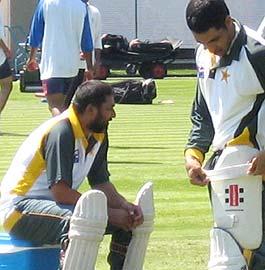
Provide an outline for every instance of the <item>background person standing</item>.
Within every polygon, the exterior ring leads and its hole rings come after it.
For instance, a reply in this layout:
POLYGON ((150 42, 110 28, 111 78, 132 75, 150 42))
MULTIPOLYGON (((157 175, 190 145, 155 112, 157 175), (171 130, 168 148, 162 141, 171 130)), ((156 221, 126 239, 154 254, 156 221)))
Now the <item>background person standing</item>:
POLYGON ((65 98, 74 78, 78 73, 80 53, 80 47, 82 51, 87 64, 87 69, 91 70, 91 53, 93 46, 89 24, 88 13, 86 7, 86 3, 80 0, 41 0, 35 11, 32 22, 31 27, 29 42, 31 48, 30 53, 30 57, 27 63, 28 67, 36 66, 36 53, 38 48, 42 48, 40 67, 40 71, 43 89, 47 97, 48 104, 52 115, 56 115, 62 112, 65 108, 65 98))
POLYGON ((82 54, 81 53, 81 58, 78 75, 75 78, 70 90, 68 92, 65 102, 67 108, 70 104, 74 94, 78 86, 86 79, 90 79, 94 77, 97 78, 100 72, 101 58, 102 43, 101 36, 101 30, 102 32, 101 25, 102 27, 101 15, 98 9, 87 1, 87 8, 89 16, 89 22, 92 36, 93 44, 94 50, 93 48, 92 57, 92 70, 87 70, 85 60, 82 56, 82 54))

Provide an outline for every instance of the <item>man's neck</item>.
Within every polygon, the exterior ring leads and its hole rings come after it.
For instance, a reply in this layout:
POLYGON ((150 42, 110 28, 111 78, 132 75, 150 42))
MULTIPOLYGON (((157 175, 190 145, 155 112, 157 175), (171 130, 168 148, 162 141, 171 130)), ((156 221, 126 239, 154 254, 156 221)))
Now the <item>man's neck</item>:
POLYGON ((234 20, 233 26, 232 24, 231 35, 231 39, 229 47, 226 53, 226 55, 229 55, 236 39, 237 39, 238 34, 240 30, 240 28, 236 22, 234 20))

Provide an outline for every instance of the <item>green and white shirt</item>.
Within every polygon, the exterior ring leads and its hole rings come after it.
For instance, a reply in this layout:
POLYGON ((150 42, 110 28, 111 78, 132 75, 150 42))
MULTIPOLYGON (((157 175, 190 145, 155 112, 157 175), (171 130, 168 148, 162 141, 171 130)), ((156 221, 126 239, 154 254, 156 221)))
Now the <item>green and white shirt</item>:
POLYGON ((62 114, 47 121, 31 133, 18 150, 1 184, 1 201, 0 210, 2 221, 5 219, 9 212, 13 210, 14 203, 25 198, 40 198, 54 200, 49 187, 62 180, 66 181, 71 188, 77 190, 87 176, 91 186, 109 181, 109 174, 107 166, 107 161, 108 141, 107 134, 101 133, 95 133, 87 140, 80 125, 77 115, 73 106, 62 114))
POLYGON ((222 149, 227 145, 240 144, 250 144, 260 149, 265 149, 265 105, 264 101, 265 97, 265 41, 254 31, 250 31, 236 22, 238 30, 237 35, 228 53, 224 57, 219 58, 211 53, 201 45, 198 49, 196 55, 196 60, 198 71, 198 75, 197 90, 192 109, 191 120, 193 125, 186 148, 197 149, 204 154, 208 151, 211 144, 214 151, 222 149))

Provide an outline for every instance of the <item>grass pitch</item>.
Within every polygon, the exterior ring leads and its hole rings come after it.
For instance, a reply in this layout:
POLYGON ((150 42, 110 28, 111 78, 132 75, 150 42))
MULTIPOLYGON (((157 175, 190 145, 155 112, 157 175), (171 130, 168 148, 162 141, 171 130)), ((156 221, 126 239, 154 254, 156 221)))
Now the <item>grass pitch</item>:
MULTIPOLYGON (((133 201, 137 192, 143 183, 152 180, 154 184, 154 193, 156 213, 155 229, 151 236, 145 262, 145 270, 205 270, 207 263, 209 246, 208 233, 212 223, 207 192, 205 188, 191 186, 186 176, 183 159, 183 150, 190 127, 189 117, 195 86, 195 79, 170 78, 157 81, 158 95, 152 105, 116 105, 117 117, 111 122, 109 132, 110 147, 109 152, 109 167, 112 181, 124 196, 133 201)), ((0 180, 3 176, 17 148, 29 133, 42 122, 50 117, 46 103, 42 103, 32 94, 20 93, 16 83, 13 92, 5 110, 2 114, 0 122, 0 130, 4 133, 0 137, 0 180)), ((103 270, 108 269, 106 261, 109 237, 105 237, 100 249, 97 270, 103 270)), ((81 187, 82 192, 89 188, 86 182, 81 187)))

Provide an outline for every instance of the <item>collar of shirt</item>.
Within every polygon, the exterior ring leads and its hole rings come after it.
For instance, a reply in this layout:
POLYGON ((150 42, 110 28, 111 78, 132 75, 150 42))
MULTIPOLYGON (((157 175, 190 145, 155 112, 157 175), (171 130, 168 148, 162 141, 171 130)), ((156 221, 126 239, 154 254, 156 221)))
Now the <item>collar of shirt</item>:
POLYGON ((217 67, 223 67, 231 65, 231 64, 233 60, 238 61, 239 61, 241 49, 246 44, 247 40, 247 38, 246 33, 244 28, 238 21, 234 20, 234 22, 236 25, 236 33, 234 38, 226 55, 220 58, 220 60, 218 64, 217 63, 217 67))
POLYGON ((238 36, 240 29, 240 25, 235 21, 234 20, 235 31, 235 35, 226 54, 227 55, 229 55, 234 44, 238 36))

